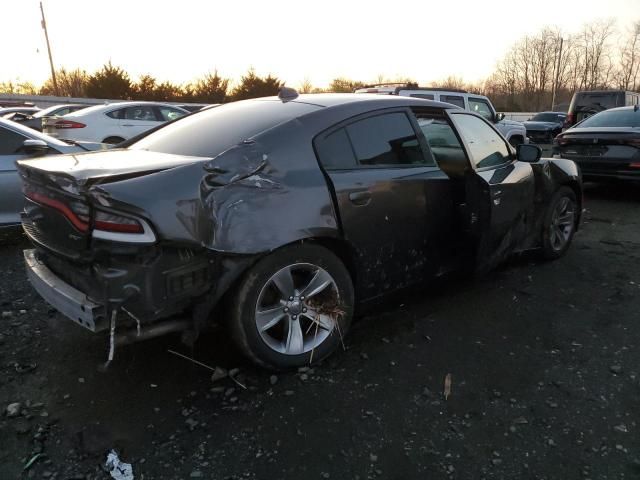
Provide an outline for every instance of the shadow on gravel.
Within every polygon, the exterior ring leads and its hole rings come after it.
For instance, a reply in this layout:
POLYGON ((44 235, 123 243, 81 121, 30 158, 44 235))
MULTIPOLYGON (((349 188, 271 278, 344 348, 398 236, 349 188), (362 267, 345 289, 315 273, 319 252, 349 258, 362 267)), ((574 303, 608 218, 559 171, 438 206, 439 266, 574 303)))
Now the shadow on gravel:
POLYGON ((601 200, 621 202, 640 202, 640 182, 636 183, 612 182, 600 183, 586 182, 584 186, 584 193, 588 200, 601 200))

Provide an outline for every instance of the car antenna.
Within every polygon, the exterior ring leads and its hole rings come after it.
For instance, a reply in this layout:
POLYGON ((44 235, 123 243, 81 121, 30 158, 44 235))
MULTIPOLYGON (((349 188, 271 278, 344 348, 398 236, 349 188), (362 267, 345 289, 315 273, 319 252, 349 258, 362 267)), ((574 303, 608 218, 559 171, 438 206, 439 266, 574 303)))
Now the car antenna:
POLYGON ((293 88, 284 86, 279 89, 278 98, 284 102, 292 100, 298 97, 299 95, 297 91, 293 88))

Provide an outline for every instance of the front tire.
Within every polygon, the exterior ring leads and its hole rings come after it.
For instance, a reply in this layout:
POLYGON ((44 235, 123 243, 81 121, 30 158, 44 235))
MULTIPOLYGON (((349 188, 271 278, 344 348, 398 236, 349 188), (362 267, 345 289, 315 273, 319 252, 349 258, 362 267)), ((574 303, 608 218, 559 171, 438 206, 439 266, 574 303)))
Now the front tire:
POLYGON ((354 300, 353 286, 349 273, 341 260, 326 248, 311 244, 300 244, 281 249, 262 259, 245 274, 229 305, 230 327, 234 340, 242 352, 254 362, 271 369, 282 370, 294 368, 320 361, 332 353, 341 345, 350 325, 354 300))
POLYGON ((542 256, 546 259, 552 260, 559 258, 565 254, 571 243, 575 232, 578 215, 578 206, 575 193, 571 188, 562 185, 554 194, 549 204, 543 220, 542 237, 542 256))

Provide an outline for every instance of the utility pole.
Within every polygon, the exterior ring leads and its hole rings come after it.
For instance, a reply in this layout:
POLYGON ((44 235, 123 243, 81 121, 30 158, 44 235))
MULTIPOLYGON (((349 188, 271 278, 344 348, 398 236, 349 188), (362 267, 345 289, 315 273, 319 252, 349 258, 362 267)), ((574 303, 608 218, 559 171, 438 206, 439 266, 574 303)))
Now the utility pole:
POLYGON ((554 108, 556 96, 556 92, 558 87, 559 75, 559 71, 562 55, 563 42, 563 38, 560 36, 560 43, 559 52, 556 64, 555 75, 552 97, 551 108, 553 112, 554 108))
POLYGON ((41 25, 44 31, 47 45, 49 61, 51 70, 51 74, 53 83, 54 91, 57 97, 59 94, 55 70, 53 62, 50 44, 48 34, 43 6, 42 2, 40 2, 40 7, 42 18, 41 25))

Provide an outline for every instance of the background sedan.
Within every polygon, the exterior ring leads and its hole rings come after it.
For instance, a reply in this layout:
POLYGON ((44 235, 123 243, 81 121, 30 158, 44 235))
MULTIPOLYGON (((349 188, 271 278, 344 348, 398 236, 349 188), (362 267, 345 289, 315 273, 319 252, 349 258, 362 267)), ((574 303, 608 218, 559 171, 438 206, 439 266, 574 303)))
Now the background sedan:
POLYGON ((162 123, 176 119, 190 112, 182 108, 162 103, 146 102, 123 102, 106 105, 100 105, 89 107, 44 124, 43 131, 55 137, 69 140, 99 142, 110 144, 117 144, 137 135, 162 123))
POLYGON ((604 111, 586 119, 572 128, 559 135, 554 142, 554 155, 573 160, 580 166, 584 177, 599 180, 613 179, 626 180, 640 180, 640 110, 637 106, 616 108, 604 111))
POLYGON ((567 117, 566 113, 560 112, 540 112, 524 123, 528 137, 532 142, 542 144, 548 144, 552 142, 555 137, 560 133, 565 125, 567 117))
POLYGON ((23 125, 42 132, 43 121, 49 117, 63 116, 87 107, 89 105, 77 104, 65 104, 63 105, 57 105, 33 112, 31 114, 27 113, 14 113, 9 119, 15 122, 21 123, 23 125))

